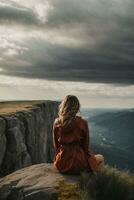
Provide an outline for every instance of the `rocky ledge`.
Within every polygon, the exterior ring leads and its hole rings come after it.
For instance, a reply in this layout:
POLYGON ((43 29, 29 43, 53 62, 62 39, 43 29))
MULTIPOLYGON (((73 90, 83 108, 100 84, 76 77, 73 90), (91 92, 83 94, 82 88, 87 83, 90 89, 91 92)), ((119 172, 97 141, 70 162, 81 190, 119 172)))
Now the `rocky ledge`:
POLYGON ((0 200, 52 200, 78 200, 79 190, 79 186, 78 182, 79 176, 73 175, 63 175, 58 172, 52 164, 40 163, 42 164, 38 164, 23 168, 14 172, 9 175, 5 176, 4 178, 0 179, 0 200))

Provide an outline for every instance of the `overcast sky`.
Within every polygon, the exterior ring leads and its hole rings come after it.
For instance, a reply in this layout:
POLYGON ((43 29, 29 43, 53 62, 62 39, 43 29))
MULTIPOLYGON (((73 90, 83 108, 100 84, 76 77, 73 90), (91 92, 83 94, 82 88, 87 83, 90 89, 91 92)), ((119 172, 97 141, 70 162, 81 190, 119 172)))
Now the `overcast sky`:
POLYGON ((134 107, 134 16, 134 0, 42 0, 0 0, 0 100, 23 99, 46 99, 61 100, 66 94, 71 94, 77 95, 80 100, 82 107, 103 107, 107 106, 112 107, 134 107))

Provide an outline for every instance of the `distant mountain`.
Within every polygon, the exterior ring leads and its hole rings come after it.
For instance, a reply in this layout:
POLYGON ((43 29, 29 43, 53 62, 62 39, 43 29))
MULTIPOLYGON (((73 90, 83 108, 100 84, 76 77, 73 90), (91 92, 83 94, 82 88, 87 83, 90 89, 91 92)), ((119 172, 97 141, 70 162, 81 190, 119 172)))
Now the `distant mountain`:
POLYGON ((104 154, 107 163, 113 166, 115 166, 121 169, 128 169, 132 171, 134 171, 134 121, 134 109, 88 109, 84 110, 83 108, 82 113, 85 116, 89 123, 89 126, 91 138, 91 147, 95 153, 100 153, 104 154))

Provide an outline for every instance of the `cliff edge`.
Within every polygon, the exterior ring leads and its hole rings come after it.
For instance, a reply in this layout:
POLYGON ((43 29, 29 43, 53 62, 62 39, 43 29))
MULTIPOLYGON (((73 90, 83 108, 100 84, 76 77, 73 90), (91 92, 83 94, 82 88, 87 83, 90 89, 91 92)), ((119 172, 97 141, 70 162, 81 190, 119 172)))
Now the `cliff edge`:
POLYGON ((23 167, 38 163, 45 162, 51 162, 53 158, 52 137, 52 125, 55 118, 57 116, 59 101, 44 100, 46 101, 20 101, 4 102, 0 102, 0 175, 1 177, 23 167))

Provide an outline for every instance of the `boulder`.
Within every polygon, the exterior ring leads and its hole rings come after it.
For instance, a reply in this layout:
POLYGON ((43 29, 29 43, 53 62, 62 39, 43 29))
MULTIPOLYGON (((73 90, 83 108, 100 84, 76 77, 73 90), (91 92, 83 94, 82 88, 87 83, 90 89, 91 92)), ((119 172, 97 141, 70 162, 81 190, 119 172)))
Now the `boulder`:
POLYGON ((54 165, 49 163, 40 163, 42 164, 38 164, 23 168, 12 173, 0 179, 0 200, 57 200, 55 199, 62 200, 76 200, 78 199, 79 191, 79 176, 77 175, 64 175, 58 172, 54 165))

